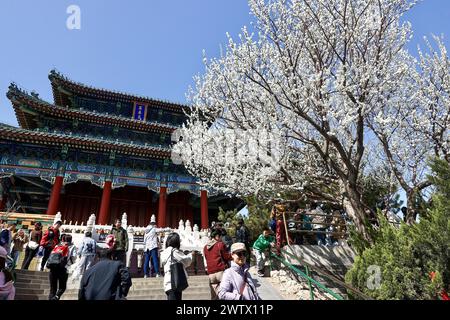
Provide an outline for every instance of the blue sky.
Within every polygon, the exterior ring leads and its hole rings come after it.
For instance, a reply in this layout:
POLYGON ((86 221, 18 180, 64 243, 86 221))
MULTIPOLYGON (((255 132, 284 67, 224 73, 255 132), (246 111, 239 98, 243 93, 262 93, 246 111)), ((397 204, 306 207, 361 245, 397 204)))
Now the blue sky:
MULTIPOLYGON (((47 75, 52 68, 56 68, 71 78, 94 86, 140 94, 176 102, 185 102, 185 94, 194 74, 203 72, 202 49, 206 50, 208 56, 218 56, 220 45, 226 43, 226 31, 235 37, 243 25, 248 25, 250 21, 248 3, 244 0, 132 0, 128 1, 118 0, 1 0, 0 5, 0 109, 0 121, 15 125, 17 124, 12 108, 5 95, 9 83, 13 81, 26 89, 37 91, 45 100, 53 101, 47 75), (70 30, 66 29, 67 7, 73 3, 81 8, 81 30, 70 30)), ((410 47, 414 48, 424 35, 444 33, 450 38, 450 0, 424 0, 407 16, 414 26, 415 38, 410 47)))
MULTIPOLYGON (((9 84, 13 81, 26 89, 37 91, 45 100, 53 101, 47 76, 50 69, 55 68, 73 79, 93 86, 139 94, 177 102, 185 102, 185 94, 194 74, 203 71, 202 50, 205 49, 209 57, 218 56, 221 44, 226 43, 226 31, 236 37, 242 26, 250 23, 249 9, 246 0, 87 0, 1 0, 0 7, 0 122, 17 125, 12 107, 5 95, 9 84), (66 28, 67 7, 74 4, 81 8, 81 30, 70 30, 66 28)), ((445 42, 450 48, 450 0, 424 0, 406 16, 413 24, 415 36, 410 46, 414 49, 424 36, 432 33, 446 35, 445 42)))

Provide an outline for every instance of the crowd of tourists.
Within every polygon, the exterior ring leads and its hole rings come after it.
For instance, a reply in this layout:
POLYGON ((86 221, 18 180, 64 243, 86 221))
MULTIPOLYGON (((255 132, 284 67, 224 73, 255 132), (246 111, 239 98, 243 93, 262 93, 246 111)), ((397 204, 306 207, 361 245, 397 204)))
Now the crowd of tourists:
MULTIPOLYGON (((21 269, 28 270, 34 258, 40 258, 38 269, 42 271, 49 271, 49 300, 59 300, 66 290, 69 276, 80 282, 79 300, 116 300, 126 298, 132 283, 129 270, 126 266, 126 254, 128 250, 128 235, 118 218, 113 226, 102 247, 94 240, 90 231, 86 231, 83 239, 78 247, 74 246, 71 234, 61 234, 62 221, 57 221, 45 231, 38 221, 28 235, 22 229, 16 230, 16 224, 8 225, 2 221, 1 227, 0 250, 0 299, 14 299, 15 292, 11 270, 17 263, 21 254, 24 255, 21 269)), ((278 212, 252 244, 250 232, 243 219, 238 220, 234 237, 229 236, 222 223, 213 223, 210 234, 210 239, 203 249, 205 268, 208 275, 213 299, 234 300, 255 300, 260 299, 249 270, 251 257, 254 256, 258 276, 264 277, 268 251, 271 247, 278 247, 286 242, 278 212)), ((154 216, 145 230, 144 241, 144 278, 164 276, 163 285, 168 300, 182 300, 182 291, 188 287, 188 269, 194 258, 194 252, 183 252, 180 248, 180 236, 176 233, 171 233, 162 239, 159 239, 154 216)))

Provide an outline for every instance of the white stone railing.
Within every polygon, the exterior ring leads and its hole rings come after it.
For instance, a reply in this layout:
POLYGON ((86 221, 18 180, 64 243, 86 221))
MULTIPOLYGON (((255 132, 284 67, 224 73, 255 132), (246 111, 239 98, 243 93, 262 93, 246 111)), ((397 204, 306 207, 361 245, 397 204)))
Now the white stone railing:
MULTIPOLYGON (((172 232, 176 232, 180 235, 181 245, 180 249, 184 251, 198 251, 201 255, 203 252, 203 248, 209 240, 209 230, 200 230, 196 224, 192 229, 189 219, 186 222, 180 220, 178 228, 174 229, 170 228, 156 228, 161 244, 161 249, 165 249, 165 241, 168 234, 172 232)), ((97 241, 97 246, 101 248, 108 248, 103 241, 99 241, 101 231, 110 234, 112 227, 111 225, 99 225, 95 224, 96 216, 92 214, 85 225, 79 225, 70 223, 61 225, 61 233, 67 233, 72 235, 72 241, 77 248, 80 247, 86 231, 91 231, 93 239, 97 241)), ((129 244, 127 254, 127 265, 129 268, 132 251, 135 250, 143 252, 145 246, 143 242, 135 242, 135 237, 144 235, 146 227, 127 225, 127 216, 125 212, 122 216, 122 227, 126 229, 128 234, 129 244)), ((55 216, 54 221, 63 221, 61 213, 59 211, 55 216)), ((141 261, 138 261, 138 265, 141 265, 141 261)), ((152 221, 155 218, 153 214, 152 221)))

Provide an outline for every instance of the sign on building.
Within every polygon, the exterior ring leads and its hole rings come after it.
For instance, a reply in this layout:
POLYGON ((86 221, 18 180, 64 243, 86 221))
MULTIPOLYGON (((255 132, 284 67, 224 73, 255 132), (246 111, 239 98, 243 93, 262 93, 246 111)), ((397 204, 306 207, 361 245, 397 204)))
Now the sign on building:
POLYGON ((133 119, 135 120, 142 121, 146 121, 146 117, 147 113, 148 105, 144 103, 135 102, 134 104, 133 113, 133 119))

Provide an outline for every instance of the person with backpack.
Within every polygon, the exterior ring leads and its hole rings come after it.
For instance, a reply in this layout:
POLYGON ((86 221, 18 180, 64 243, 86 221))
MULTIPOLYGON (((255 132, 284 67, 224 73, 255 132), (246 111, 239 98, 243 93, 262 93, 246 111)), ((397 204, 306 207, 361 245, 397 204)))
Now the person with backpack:
POLYGON ((0 246, 0 301, 5 300, 14 300, 15 296, 15 292, 14 281, 12 273, 6 268, 6 263, 7 253, 6 249, 0 246))
POLYGON ((79 275, 83 275, 85 271, 89 269, 93 264, 95 258, 96 252, 96 242, 92 237, 92 233, 91 231, 87 231, 83 240, 80 246, 79 253, 79 259, 80 257, 79 265, 79 269, 78 273, 79 275))
POLYGON ((130 274, 128 270, 121 261, 112 261, 112 249, 99 249, 98 253, 100 260, 85 272, 81 280, 78 298, 80 300, 124 300, 128 294, 129 290, 132 285, 132 282, 130 274))
POLYGON ((192 252, 186 255, 180 249, 180 236, 176 233, 172 233, 168 235, 166 242, 166 248, 161 254, 161 260, 164 267, 164 290, 169 300, 182 300, 182 292, 185 288, 181 289, 172 287, 172 283, 187 282, 188 275, 186 269, 192 262, 192 252), (171 266, 178 263, 182 264, 183 268, 183 273, 177 274, 181 279, 172 279, 172 275, 171 266))
POLYGON ((67 234, 63 234, 61 238, 61 243, 55 246, 48 258, 46 265, 50 270, 49 275, 50 287, 49 300, 60 300, 61 296, 65 292, 67 285, 68 275, 67 268, 74 263, 74 260, 76 256, 75 248, 72 243, 72 236, 67 234))
POLYGON ((217 293, 223 274, 223 273, 228 266, 228 262, 231 260, 231 256, 227 249, 225 245, 221 240, 220 233, 218 230, 214 230, 211 234, 211 239, 205 246, 203 250, 203 255, 206 261, 206 267, 209 278, 209 281, 211 289, 211 295, 214 301, 217 297, 217 293))
POLYGON ((117 219, 115 224, 112 228, 111 234, 114 236, 114 242, 112 254, 112 259, 115 260, 122 261, 125 266, 126 264, 126 254, 128 250, 128 235, 126 230, 122 227, 121 220, 117 219))
POLYGON ((44 233, 40 242, 40 246, 39 251, 44 253, 43 254, 41 265, 41 271, 44 271, 44 268, 49 257, 52 251, 60 241, 60 234, 59 229, 62 224, 62 222, 61 221, 57 221, 53 224, 54 225, 49 227, 47 231, 44 233))

